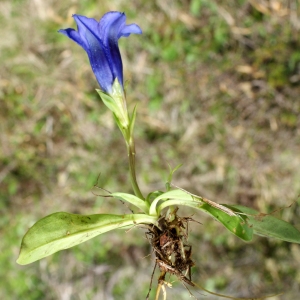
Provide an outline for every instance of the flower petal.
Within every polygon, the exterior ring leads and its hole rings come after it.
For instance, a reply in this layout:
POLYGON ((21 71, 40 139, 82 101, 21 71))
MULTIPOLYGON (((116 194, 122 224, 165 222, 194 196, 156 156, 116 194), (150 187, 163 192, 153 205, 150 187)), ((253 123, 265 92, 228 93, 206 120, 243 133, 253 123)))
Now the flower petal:
POLYGON ((126 17, 124 13, 118 12, 107 12, 101 19, 99 23, 99 29, 98 34, 100 35, 104 45, 105 49, 109 49, 109 60, 112 70, 114 78, 118 77, 117 78, 123 87, 123 69, 121 57, 118 44, 118 39, 123 36, 128 37, 132 33, 142 33, 141 29, 136 24, 126 25, 126 17))
POLYGON ((75 30, 71 28, 67 28, 69 29, 61 29, 57 32, 64 34, 65 35, 77 43, 81 46, 86 50, 85 43, 82 39, 78 32, 75 30))
POLYGON ((95 75, 97 80, 103 91, 107 92, 111 92, 113 81, 114 80, 111 67, 106 53, 102 42, 96 35, 98 28, 98 22, 94 19, 83 16, 77 15, 73 15, 74 18, 77 24, 78 30, 78 34, 80 37, 81 41, 80 45, 85 49, 88 55, 92 69, 95 75))
POLYGON ((118 39, 123 36, 127 37, 132 33, 141 34, 142 32, 139 26, 135 24, 125 25, 126 17, 124 13, 118 12, 108 12, 100 19, 99 23, 94 19, 78 15, 73 15, 74 18, 77 24, 78 31, 68 28, 70 29, 59 30, 59 32, 67 36, 84 48, 88 55, 94 73, 103 91, 110 93, 112 90, 113 81, 114 82, 116 77, 123 88, 123 70, 121 57, 118 45, 118 39))
POLYGON ((118 45, 118 38, 119 33, 125 25, 126 17, 124 13, 116 12, 107 12, 101 19, 99 23, 98 30, 100 36, 101 33, 101 38, 103 42, 104 46, 108 53, 109 62, 112 67, 112 71, 114 79, 116 76, 123 87, 123 69, 121 57, 118 45))
POLYGON ((97 80, 103 91, 110 93, 112 91, 112 87, 114 79, 112 71, 103 46, 100 44, 98 39, 91 33, 88 30, 86 33, 86 38, 89 45, 89 50, 87 51, 93 71, 97 79, 97 80))
POLYGON ((128 24, 130 25, 125 25, 121 31, 119 33, 118 38, 123 37, 121 36, 127 37, 131 34, 142 34, 142 30, 141 29, 137 24, 128 24))

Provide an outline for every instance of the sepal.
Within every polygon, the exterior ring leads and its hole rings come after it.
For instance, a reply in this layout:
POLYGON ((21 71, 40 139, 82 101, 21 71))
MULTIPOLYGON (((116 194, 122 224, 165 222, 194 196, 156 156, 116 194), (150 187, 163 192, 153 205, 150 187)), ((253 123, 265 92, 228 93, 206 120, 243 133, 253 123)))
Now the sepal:
POLYGON ((114 82, 112 87, 112 91, 110 94, 106 93, 101 90, 97 89, 96 90, 98 93, 103 102, 113 113, 116 119, 118 126, 123 129, 122 132, 129 127, 129 120, 126 103, 124 92, 122 87, 119 82, 117 78, 116 78, 114 82))

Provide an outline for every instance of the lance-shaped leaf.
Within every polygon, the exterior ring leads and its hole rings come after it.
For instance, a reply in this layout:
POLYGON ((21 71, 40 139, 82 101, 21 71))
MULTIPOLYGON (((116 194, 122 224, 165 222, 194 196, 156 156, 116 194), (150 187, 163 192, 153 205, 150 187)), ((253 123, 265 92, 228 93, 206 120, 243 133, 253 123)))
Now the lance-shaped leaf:
POLYGON ((168 179, 165 185, 166 186, 166 190, 169 191, 171 190, 171 184, 173 176, 173 174, 183 165, 181 164, 177 165, 174 169, 173 167, 173 170, 169 164, 169 172, 170 170, 169 174, 168 179))
POLYGON ((157 218, 141 214, 117 215, 105 214, 85 215, 79 215, 62 212, 58 212, 45 217, 37 222, 31 227, 23 238, 19 257, 17 263, 25 265, 50 255, 58 251, 69 248, 84 242, 98 235, 114 229, 123 228, 130 225, 141 224, 155 224, 157 219, 157 218))
POLYGON ((149 210, 149 204, 148 202, 141 199, 134 195, 125 193, 120 193, 116 192, 118 193, 112 193, 111 195, 116 198, 126 201, 134 205, 140 209, 145 213, 148 214, 149 210))
POLYGON ((177 189, 162 194, 155 198, 151 204, 150 209, 150 215, 158 215, 159 217, 161 211, 165 208, 171 206, 175 206, 179 205, 192 207, 200 210, 208 214, 221 223, 230 231, 237 236, 243 240, 248 241, 252 240, 253 234, 253 229, 247 224, 245 216, 241 216, 235 213, 231 210, 210 200, 199 197, 181 189, 177 189), (158 202, 162 199, 162 203, 158 202))
POLYGON ((172 190, 161 194, 152 201, 150 208, 150 215, 156 216, 154 215, 159 215, 160 211, 157 210, 157 206, 160 200, 174 199, 190 201, 193 201, 193 197, 187 193, 182 190, 178 189, 174 190, 172 190))
POLYGON ((247 222, 253 229, 256 234, 275 238, 289 242, 300 243, 300 231, 294 227, 294 226, 287 222, 270 215, 262 214, 255 210, 251 208, 246 207, 239 205, 226 205, 230 208, 235 211, 243 213, 247 215, 247 222))

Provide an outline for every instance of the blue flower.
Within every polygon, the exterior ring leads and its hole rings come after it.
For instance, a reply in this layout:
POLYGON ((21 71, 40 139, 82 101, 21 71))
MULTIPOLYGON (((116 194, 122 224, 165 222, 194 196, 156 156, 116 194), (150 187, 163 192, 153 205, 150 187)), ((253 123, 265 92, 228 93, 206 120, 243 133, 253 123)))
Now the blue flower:
POLYGON ((59 32, 67 36, 76 42, 86 51, 89 58, 92 69, 101 88, 105 92, 109 94, 112 92, 112 87, 115 80, 117 78, 123 89, 123 70, 121 57, 118 44, 118 39, 123 36, 127 37, 132 33, 141 34, 142 32, 139 26, 135 24, 125 25, 126 17, 124 13, 118 12, 108 12, 98 22, 94 19, 78 15, 73 15, 77 25, 78 31, 70 28, 58 30, 59 32))

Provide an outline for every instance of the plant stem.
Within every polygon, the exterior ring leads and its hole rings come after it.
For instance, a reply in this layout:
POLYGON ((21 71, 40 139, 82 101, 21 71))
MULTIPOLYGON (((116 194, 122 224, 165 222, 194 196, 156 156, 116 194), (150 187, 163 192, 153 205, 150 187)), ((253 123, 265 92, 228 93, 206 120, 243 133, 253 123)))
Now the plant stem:
POLYGON ((162 288, 163 292, 163 296, 164 298, 162 299, 166 300, 166 292, 164 284, 165 285, 164 277, 165 278, 166 273, 165 271, 161 271, 160 276, 158 280, 158 286, 157 288, 155 300, 159 300, 160 292, 162 288))
POLYGON ((159 300, 160 291, 162 286, 162 285, 163 284, 159 283, 156 293, 156 295, 155 300, 159 300))
POLYGON ((136 196, 144 200, 144 198, 141 192, 137 182, 135 168, 135 146, 133 136, 130 136, 129 139, 126 144, 127 144, 128 157, 129 161, 129 166, 130 178, 132 186, 133 189, 136 196))

